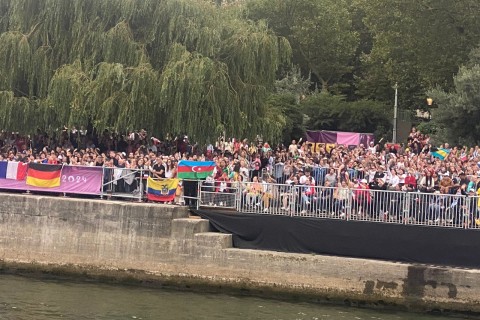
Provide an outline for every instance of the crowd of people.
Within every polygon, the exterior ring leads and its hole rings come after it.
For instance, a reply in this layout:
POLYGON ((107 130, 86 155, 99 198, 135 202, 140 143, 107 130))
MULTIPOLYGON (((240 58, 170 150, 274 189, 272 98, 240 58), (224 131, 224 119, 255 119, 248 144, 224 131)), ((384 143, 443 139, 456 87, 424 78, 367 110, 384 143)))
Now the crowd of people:
MULTIPOLYGON (((430 138, 413 128, 406 143, 394 145, 371 143, 365 146, 326 145, 315 150, 309 142, 293 140, 287 147, 281 144, 272 146, 258 138, 254 141, 219 138, 215 143, 200 147, 189 142, 188 136, 167 137, 161 140, 151 136, 144 130, 118 135, 106 131, 101 134, 89 134, 85 129, 65 129, 59 134, 49 135, 40 131, 31 136, 2 132, 0 136, 0 160, 88 166, 100 166, 108 168, 134 170, 159 179, 176 177, 176 169, 179 161, 183 159, 202 161, 209 160, 217 162, 213 173, 202 185, 210 196, 203 200, 206 205, 231 205, 230 197, 223 201, 214 193, 227 194, 242 190, 244 207, 257 206, 266 212, 271 211, 273 202, 281 210, 287 210, 293 202, 300 212, 323 211, 323 207, 331 207, 330 211, 342 214, 342 201, 353 195, 360 213, 374 216, 380 213, 399 211, 391 208, 391 202, 401 203, 400 199, 389 196, 388 203, 379 203, 373 191, 396 191, 400 194, 415 192, 427 194, 467 196, 476 196, 479 189, 480 147, 451 146, 446 143, 437 147, 449 151, 444 159, 434 158, 435 149, 430 143, 430 138), (278 186, 297 186, 298 197, 287 197, 288 192, 278 186), (325 192, 319 193, 320 188, 331 190, 331 200, 325 192)), ((132 175, 122 180, 117 174, 115 187, 118 192, 138 192, 143 177, 132 175)))

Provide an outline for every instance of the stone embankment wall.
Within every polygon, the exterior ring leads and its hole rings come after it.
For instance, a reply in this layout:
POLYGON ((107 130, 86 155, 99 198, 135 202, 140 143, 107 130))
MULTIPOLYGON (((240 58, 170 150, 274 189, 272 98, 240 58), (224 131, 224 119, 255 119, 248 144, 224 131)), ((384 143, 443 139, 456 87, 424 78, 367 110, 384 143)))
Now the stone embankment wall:
POLYGON ((231 235, 209 232, 209 221, 191 217, 185 208, 163 205, 25 195, 0 194, 0 256, 2 260, 0 271, 7 272, 38 272, 61 275, 76 275, 111 280, 127 280, 143 284, 177 285, 206 289, 224 288, 268 296, 300 297, 311 300, 341 301, 359 305, 396 306, 412 310, 453 310, 463 312, 480 313, 480 270, 471 270, 396 263, 359 259, 238 249, 233 248, 231 235))

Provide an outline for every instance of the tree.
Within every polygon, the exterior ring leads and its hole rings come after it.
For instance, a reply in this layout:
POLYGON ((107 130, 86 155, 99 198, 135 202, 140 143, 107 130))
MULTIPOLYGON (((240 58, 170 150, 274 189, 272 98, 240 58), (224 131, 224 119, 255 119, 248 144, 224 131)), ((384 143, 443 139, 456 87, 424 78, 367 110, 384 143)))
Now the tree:
POLYGON ((434 100, 438 108, 432 111, 432 121, 437 130, 435 137, 436 142, 440 143, 447 142, 454 144, 467 144, 472 145, 480 143, 480 124, 478 120, 480 117, 480 64, 476 63, 468 66, 461 67, 458 73, 453 80, 455 89, 451 92, 447 92, 439 88, 430 91, 429 94, 434 100))
POLYGON ((295 94, 283 92, 270 95, 266 102, 267 108, 279 114, 281 119, 285 119, 281 122, 282 137, 281 141, 287 146, 293 139, 297 139, 297 140, 305 135, 305 128, 303 123, 304 115, 302 108, 297 102, 297 98, 295 94))
POLYGON ((352 28, 352 23, 350 13, 348 9, 349 0, 249 0, 247 4, 247 16, 255 20, 265 20, 272 29, 279 35, 287 38, 293 46, 293 62, 299 65, 305 73, 311 72, 313 80, 319 82, 323 90, 328 90, 331 85, 337 83, 342 76, 351 70, 351 65, 358 42, 358 35, 352 28))
POLYGON ((185 132, 200 142, 215 138, 223 130, 230 135, 252 137, 259 133, 267 139, 280 139, 285 121, 282 114, 270 109, 265 102, 274 87, 277 72, 280 66, 290 62, 291 49, 287 39, 276 36, 264 23, 245 20, 237 6, 218 6, 212 1, 178 0, 146 0, 142 1, 120 0, 84 0, 74 1, 52 0, 4 0, 0 5, 0 112, 3 116, 4 128, 17 127, 23 120, 12 113, 13 106, 25 112, 24 117, 30 120, 28 130, 91 125, 98 131, 109 129, 117 131, 145 128, 154 134, 185 132))
POLYGON ((304 108, 305 114, 309 117, 305 127, 314 130, 329 130, 366 133, 373 133, 378 137, 382 137, 386 135, 391 127, 390 120, 393 116, 387 112, 384 104, 379 102, 365 100, 361 100, 353 102, 347 102, 343 96, 333 95, 322 92, 307 97, 302 104, 304 108))
POLYGON ((362 59, 362 72, 357 74, 358 80, 358 95, 367 98, 392 102, 391 88, 397 81, 401 88, 399 92, 400 100, 405 107, 414 109, 424 105, 425 93, 429 88, 437 86, 447 90, 451 88, 453 84, 451 75, 457 72, 460 65, 467 61, 469 51, 480 42, 480 21, 479 17, 480 5, 477 0, 462 0, 458 1, 442 0, 408 0, 404 1, 388 0, 353 0, 353 5, 363 12, 364 16, 363 20, 373 36, 373 49, 369 52, 365 52, 362 59))

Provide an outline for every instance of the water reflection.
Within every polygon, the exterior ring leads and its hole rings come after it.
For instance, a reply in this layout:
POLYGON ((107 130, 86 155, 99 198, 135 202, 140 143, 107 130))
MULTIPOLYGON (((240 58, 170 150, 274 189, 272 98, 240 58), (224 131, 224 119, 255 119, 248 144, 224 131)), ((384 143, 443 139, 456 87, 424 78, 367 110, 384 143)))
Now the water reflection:
POLYGON ((16 320, 93 319, 105 320, 130 319, 196 319, 200 320, 221 319, 235 320, 246 319, 304 320, 337 319, 358 319, 398 320, 409 319, 424 320, 439 319, 435 317, 402 313, 382 312, 342 307, 303 303, 296 303, 249 297, 239 297, 217 294, 203 294, 179 291, 118 286, 94 283, 78 283, 33 279, 7 275, 1 275, 0 280, 0 319, 16 320))

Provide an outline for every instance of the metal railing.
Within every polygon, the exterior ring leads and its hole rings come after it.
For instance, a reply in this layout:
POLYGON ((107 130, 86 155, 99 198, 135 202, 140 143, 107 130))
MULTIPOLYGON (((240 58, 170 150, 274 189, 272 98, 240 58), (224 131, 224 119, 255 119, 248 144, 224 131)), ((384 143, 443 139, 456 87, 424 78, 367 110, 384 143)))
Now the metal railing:
POLYGON ((118 167, 103 167, 103 178, 101 198, 105 197, 109 198, 113 197, 118 198, 137 199, 139 202, 143 201, 144 196, 144 192, 146 189, 146 180, 148 176, 148 171, 144 169, 116 168, 118 167))
MULTIPOLYGON (((296 216, 329 219, 355 220, 382 223, 389 223, 472 229, 480 229, 480 197, 454 194, 391 191, 356 188, 349 188, 345 186, 331 187, 296 185, 266 182, 271 178, 276 179, 275 172, 261 171, 259 175, 265 177, 262 182, 248 182, 181 180, 181 187, 177 190, 175 203, 183 203, 191 207, 224 208, 249 213, 296 216)), ((123 198, 141 201, 145 200, 146 182, 149 173, 148 169, 133 169, 104 167, 101 174, 102 184, 100 198, 123 198)))
POLYGON ((480 198, 461 195, 455 195, 435 193, 405 192, 341 187, 325 187, 281 184, 262 182, 242 182, 228 183, 222 189, 218 181, 213 183, 199 182, 198 207, 214 207, 232 209, 246 213, 281 215, 306 217, 328 219, 337 219, 413 225, 422 225, 443 227, 480 229, 480 198))
POLYGON ((238 206, 238 185, 239 184, 225 181, 221 181, 211 182, 201 181, 199 184, 199 205, 203 207, 221 207, 231 209, 236 209, 238 206))
MULTIPOLYGON (((289 177, 294 171, 294 169, 290 167, 287 168, 284 164, 276 163, 271 170, 266 171, 270 176, 274 178, 277 183, 282 184, 286 183, 286 182, 289 177)), ((329 173, 330 168, 322 167, 315 167, 303 166, 302 169, 303 171, 308 170, 310 171, 312 176, 318 184, 322 185, 324 184, 326 175, 329 173)), ((354 169, 347 169, 346 171, 349 177, 352 181, 365 178, 366 172, 354 169)), ((337 175, 337 171, 335 168, 335 172, 337 175)))

